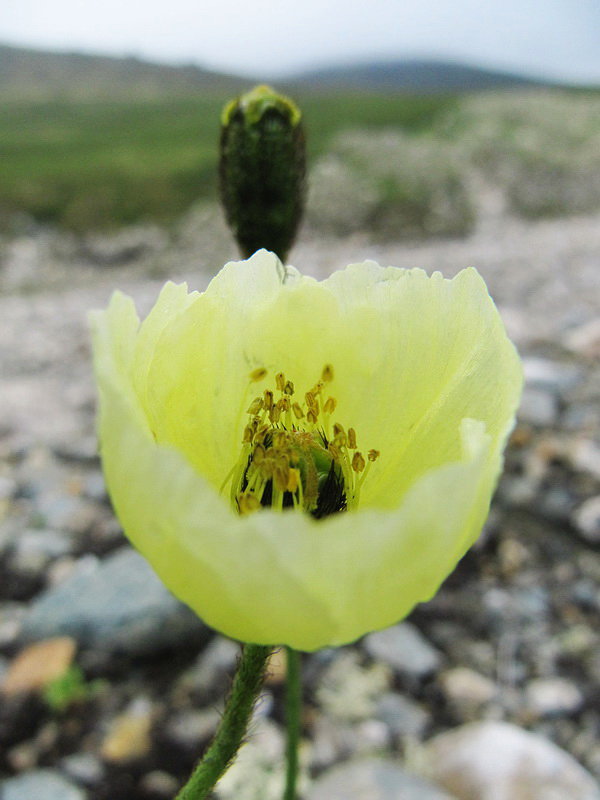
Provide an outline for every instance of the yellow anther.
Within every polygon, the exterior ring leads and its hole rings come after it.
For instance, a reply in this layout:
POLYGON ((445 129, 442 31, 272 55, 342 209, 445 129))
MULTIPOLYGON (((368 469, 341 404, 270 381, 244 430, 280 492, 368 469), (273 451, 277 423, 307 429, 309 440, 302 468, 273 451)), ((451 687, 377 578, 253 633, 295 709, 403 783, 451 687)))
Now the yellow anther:
POLYGON ((364 458, 360 452, 356 451, 354 454, 352 461, 352 469, 358 473, 362 472, 365 468, 365 462, 364 458))
POLYGON ((243 492, 237 496, 237 501, 240 514, 245 515, 256 511, 261 508, 260 502, 254 494, 243 492))
POLYGON ((286 464, 279 464, 276 465, 273 477, 273 482, 275 486, 279 491, 283 492, 287 491, 287 486, 289 481, 290 467, 286 464))
POLYGON ((326 414, 330 414, 334 412, 337 406, 337 402, 335 398, 331 396, 327 398, 323 407, 323 412, 326 414))
POLYGON ((269 412, 273 405, 273 392, 270 390, 265 390, 263 394, 263 404, 264 408, 269 412))
POLYGON ((347 442, 349 448, 355 450, 357 446, 356 433, 353 428, 349 428, 347 432, 347 442))
POLYGON ((261 463, 260 468, 261 474, 265 480, 269 480, 272 478, 275 466, 274 461, 270 458, 266 457, 261 463))
POLYGON ((335 435, 333 440, 336 446, 340 448, 346 446, 347 442, 347 437, 346 433, 342 430, 335 435))
POLYGON ((247 411, 247 413, 253 416, 257 414, 262 410, 263 406, 263 402, 262 398, 258 397, 252 401, 250 406, 247 411))
POLYGON ((300 479, 300 472, 296 469, 293 468, 289 470, 288 482, 286 487, 286 491, 294 493, 298 490, 300 479))
MULTIPOLYGON (((243 445, 238 463, 230 472, 222 487, 232 480, 231 500, 241 515, 255 512, 265 504, 282 511, 288 506, 307 511, 317 518, 321 516, 318 501, 321 491, 332 493, 322 508, 328 507, 326 514, 357 507, 360 501, 360 491, 369 470, 363 454, 357 450, 357 436, 354 428, 345 429, 340 423, 331 424, 338 404, 335 397, 329 396, 328 386, 334 378, 333 366, 325 363, 320 379, 304 395, 305 402, 293 402, 295 388, 292 381, 286 380, 284 372, 277 373, 269 389, 265 389, 249 404, 247 423, 243 430, 243 445), (329 460, 338 480, 343 483, 334 490, 328 485, 321 489, 320 473, 329 460), (330 511, 332 501, 337 506, 330 511)), ((259 381, 268 376, 267 368, 257 368, 250 375, 251 381, 259 381)), ((379 450, 369 450, 366 456, 370 463, 380 456, 379 450)))
POLYGON ((253 464, 259 465, 263 462, 266 456, 266 452, 264 447, 260 444, 257 444, 254 449, 253 454, 253 464))
POLYGON ((323 367, 321 379, 324 382, 331 382, 334 377, 334 372, 332 364, 327 364, 323 367))
POLYGON ((268 373, 267 369, 263 367, 259 367, 252 371, 249 377, 252 382, 257 382, 265 378, 268 373))
POLYGON ((266 424, 259 426, 254 435, 254 442, 258 443, 262 443, 264 441, 266 434, 270 429, 270 425, 266 424))
POLYGON ((273 448, 278 449, 283 447, 287 444, 288 438, 286 431, 275 431, 272 437, 273 448))
POLYGON ((340 450, 336 444, 332 442, 329 442, 328 446, 328 450, 331 454, 332 456, 335 460, 339 460, 341 456, 341 454, 340 450))

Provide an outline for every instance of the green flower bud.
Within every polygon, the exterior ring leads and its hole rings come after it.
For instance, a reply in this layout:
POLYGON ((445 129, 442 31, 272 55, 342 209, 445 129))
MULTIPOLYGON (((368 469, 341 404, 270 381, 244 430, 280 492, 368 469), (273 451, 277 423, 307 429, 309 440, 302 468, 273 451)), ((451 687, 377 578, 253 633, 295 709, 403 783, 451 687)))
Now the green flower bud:
POLYGON ((303 212, 305 189, 305 141, 300 111, 292 101, 266 86, 258 86, 246 94, 229 102, 223 110, 220 149, 220 191, 226 217, 243 255, 248 257, 261 248, 273 251, 284 261, 295 238, 303 212))

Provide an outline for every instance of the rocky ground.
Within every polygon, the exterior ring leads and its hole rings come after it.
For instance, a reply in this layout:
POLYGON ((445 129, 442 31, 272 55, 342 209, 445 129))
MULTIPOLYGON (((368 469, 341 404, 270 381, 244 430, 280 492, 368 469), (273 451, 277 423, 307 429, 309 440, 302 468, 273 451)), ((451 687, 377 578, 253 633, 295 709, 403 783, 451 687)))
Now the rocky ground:
MULTIPOLYGON (((304 658, 303 797, 307 800, 390 800, 600 799, 600 214, 526 223, 510 216, 500 196, 483 189, 477 225, 466 239, 374 244, 363 233, 337 240, 305 230, 290 260, 303 271, 320 276, 364 258, 451 275, 466 265, 479 268, 525 361, 526 389, 502 478, 484 534, 432 602, 417 609, 409 620, 348 647, 313 654, 304 658)), ((5 800, 165 800, 173 795, 213 733, 237 656, 237 645, 213 633, 171 597, 127 543, 110 510, 95 449, 94 406, 85 311, 104 305, 115 286, 133 295, 141 309, 148 308, 166 276, 200 288, 235 252, 215 208, 195 209, 170 232, 147 226, 81 240, 28 226, 0 243, 0 796, 5 800)), ((246 747, 216 792, 219 799, 254 800, 281 797, 283 657, 277 655, 246 747)))

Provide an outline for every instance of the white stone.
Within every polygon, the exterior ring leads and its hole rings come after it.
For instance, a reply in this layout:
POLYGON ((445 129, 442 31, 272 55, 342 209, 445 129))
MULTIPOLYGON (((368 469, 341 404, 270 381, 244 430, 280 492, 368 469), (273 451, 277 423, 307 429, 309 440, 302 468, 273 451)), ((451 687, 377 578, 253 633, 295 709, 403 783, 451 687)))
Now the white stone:
POLYGON ((592 776, 569 754, 543 737, 526 731, 512 724, 500 722, 484 722, 470 724, 440 735, 429 742, 425 752, 431 778, 445 790, 455 795, 458 800, 569 800, 600 800, 600 788, 592 776))

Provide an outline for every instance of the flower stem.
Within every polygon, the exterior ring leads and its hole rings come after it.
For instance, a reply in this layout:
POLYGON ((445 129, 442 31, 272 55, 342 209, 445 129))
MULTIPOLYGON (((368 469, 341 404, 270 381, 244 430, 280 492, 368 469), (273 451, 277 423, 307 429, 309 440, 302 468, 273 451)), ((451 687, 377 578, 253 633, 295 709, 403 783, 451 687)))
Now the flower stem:
POLYGON ((285 709, 286 713, 287 741, 286 753, 287 759, 286 782, 283 800, 296 800, 296 785, 298 769, 298 747, 300 732, 301 700, 301 686, 300 657, 298 651, 286 646, 287 662, 286 701, 285 709))
POLYGON ((205 754, 196 766, 188 782, 177 795, 175 800, 204 800, 233 760, 243 741, 255 702, 263 682, 266 661, 272 650, 271 646, 245 645, 242 652, 222 719, 212 742, 205 754))

